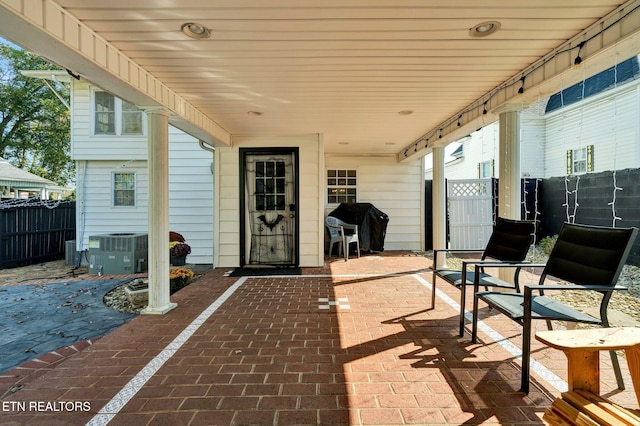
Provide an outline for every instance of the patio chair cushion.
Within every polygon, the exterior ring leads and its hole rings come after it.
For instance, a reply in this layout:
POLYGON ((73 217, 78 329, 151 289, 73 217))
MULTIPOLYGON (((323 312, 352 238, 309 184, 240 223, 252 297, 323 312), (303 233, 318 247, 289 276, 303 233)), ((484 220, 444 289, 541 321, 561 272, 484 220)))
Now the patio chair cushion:
MULTIPOLYGON (((483 272, 478 274, 479 278, 480 286, 487 286, 505 288, 514 288, 514 284, 510 283, 483 272)), ((458 270, 441 270, 437 272, 439 276, 448 282, 459 288, 462 284, 462 271, 458 270)), ((466 277, 467 285, 473 285, 475 277, 475 273, 472 271, 468 271, 466 277)))
MULTIPOLYGON (((532 300, 532 319, 539 319, 562 320, 564 321, 577 322, 595 324, 602 324, 601 320, 544 296, 534 296, 532 300)), ((522 293, 507 293, 486 291, 488 292, 479 292, 478 296, 497 309, 504 314, 515 320, 521 320, 524 316, 524 297, 522 293)))

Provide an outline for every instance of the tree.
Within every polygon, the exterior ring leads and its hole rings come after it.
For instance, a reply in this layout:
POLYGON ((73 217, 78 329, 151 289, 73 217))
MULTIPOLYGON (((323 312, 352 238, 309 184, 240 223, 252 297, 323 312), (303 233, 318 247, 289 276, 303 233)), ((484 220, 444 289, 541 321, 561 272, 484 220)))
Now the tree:
MULTIPOLYGON (((0 41, 0 156, 16 166, 62 185, 67 185, 73 181, 74 177, 73 163, 70 157, 70 112, 51 89, 41 80, 21 75, 20 70, 50 70, 59 69, 43 59, 31 53, 11 46, 0 41)), ((65 97, 68 105, 69 88, 65 83, 51 82, 57 92, 65 97)))

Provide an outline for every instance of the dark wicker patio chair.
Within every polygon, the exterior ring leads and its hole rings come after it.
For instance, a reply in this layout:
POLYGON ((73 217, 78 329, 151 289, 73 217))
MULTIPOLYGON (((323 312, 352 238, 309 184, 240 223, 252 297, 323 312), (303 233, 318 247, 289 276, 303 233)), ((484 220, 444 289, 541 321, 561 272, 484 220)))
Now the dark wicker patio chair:
MULTIPOLYGON (((476 280, 474 287, 475 292, 473 312, 472 341, 477 342, 478 305, 480 300, 523 326, 522 352, 521 392, 529 393, 529 382, 531 346, 531 320, 545 320, 551 330, 551 319, 577 323, 586 323, 608 327, 607 306, 614 291, 627 290, 626 287, 615 285, 637 235, 638 228, 609 228, 565 223, 560 232, 556 243, 545 265, 519 265, 531 267, 545 266, 537 285, 524 284, 524 293, 505 293, 494 291, 480 291, 479 287, 487 285, 476 280), (598 319, 543 295, 545 290, 592 290, 602 294, 598 319), (544 284, 549 275, 567 283, 551 285, 544 284), (538 290, 540 295, 533 295, 533 290, 538 290)), ((611 355, 619 389, 625 389, 616 354, 612 350, 611 355)))
POLYGON ((495 262, 523 262, 534 239, 535 226, 534 222, 511 220, 498 217, 494 226, 492 234, 484 250, 442 249, 434 250, 432 281, 432 301, 431 308, 435 308, 436 277, 439 277, 461 289, 459 328, 460 338, 464 333, 464 323, 466 295, 466 286, 472 286, 477 273, 480 285, 495 287, 511 288, 520 291, 518 280, 520 268, 514 268, 514 274, 513 283, 506 282, 486 273, 482 266, 488 259, 492 259, 492 266, 497 266, 495 262), (481 254, 480 259, 463 261, 461 270, 437 269, 438 255, 443 252, 456 253, 481 254), (467 271, 467 266, 476 265, 475 272, 467 271), (466 285, 462 285, 463 281, 466 285))

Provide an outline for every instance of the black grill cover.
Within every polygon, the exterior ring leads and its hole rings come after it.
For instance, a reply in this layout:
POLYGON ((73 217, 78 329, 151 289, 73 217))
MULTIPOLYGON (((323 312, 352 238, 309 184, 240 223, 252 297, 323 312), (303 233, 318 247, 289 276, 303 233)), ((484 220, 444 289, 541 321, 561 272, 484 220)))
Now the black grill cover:
POLYGON ((357 224, 361 251, 375 251, 380 252, 384 251, 384 243, 387 225, 389 220, 388 216, 370 203, 342 203, 328 215, 337 218, 349 224, 357 224))

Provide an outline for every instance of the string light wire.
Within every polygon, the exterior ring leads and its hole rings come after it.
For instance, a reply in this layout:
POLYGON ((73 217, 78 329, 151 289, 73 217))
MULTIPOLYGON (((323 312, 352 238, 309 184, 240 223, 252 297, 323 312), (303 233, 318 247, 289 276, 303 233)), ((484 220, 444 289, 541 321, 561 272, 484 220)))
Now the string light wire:
MULTIPOLYGON (((578 49, 577 57, 573 60, 575 65, 580 65, 584 60, 581 55, 583 47, 592 40, 597 38, 632 14, 638 9, 640 9, 640 5, 638 5, 631 9, 623 11, 618 18, 613 20, 610 24, 604 26, 588 38, 583 39, 580 43, 555 52, 547 57, 543 58, 524 72, 519 79, 507 81, 489 92, 482 103, 482 115, 488 114, 487 105, 492 99, 502 91, 510 88, 518 84, 522 85, 517 92, 523 94, 525 78, 540 69, 545 67, 548 63, 563 54, 578 49)), ((458 122, 460 118, 451 118, 443 123, 437 128, 449 128, 458 122)), ((468 114, 479 108, 481 104, 477 103, 472 106, 459 112, 458 117, 468 114)), ((426 137, 433 137, 437 131, 431 131, 409 145, 409 147, 413 146, 426 137)), ((404 152, 404 156, 408 157, 408 147, 404 152)))
MULTIPOLYGON (((611 206, 612 214, 612 227, 616 228, 616 222, 623 219, 616 214, 616 201, 617 191, 621 191, 624 189, 618 186, 616 173, 617 167, 616 163, 618 142, 617 141, 617 135, 618 103, 618 93, 614 97, 614 112, 613 127, 612 131, 614 136, 613 171, 612 175, 613 183, 613 194, 612 201, 607 205, 611 206)), ((616 64, 614 67, 614 88, 617 88, 618 82, 617 66, 618 54, 617 51, 615 58, 616 64)))

